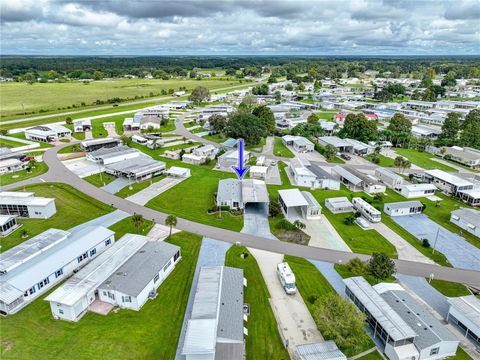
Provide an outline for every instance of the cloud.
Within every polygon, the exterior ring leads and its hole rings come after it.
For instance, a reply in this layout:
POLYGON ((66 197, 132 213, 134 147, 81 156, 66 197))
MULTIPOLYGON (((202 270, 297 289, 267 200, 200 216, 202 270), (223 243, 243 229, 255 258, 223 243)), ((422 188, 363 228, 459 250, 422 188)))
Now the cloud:
POLYGON ((0 0, 1 14, 2 54, 109 54, 132 55, 195 54, 363 54, 466 54, 479 53, 480 31, 478 23, 479 13, 474 1, 466 1, 358 0, 346 1, 242 0, 129 1, 125 0, 93 1, 65 0, 0 0))

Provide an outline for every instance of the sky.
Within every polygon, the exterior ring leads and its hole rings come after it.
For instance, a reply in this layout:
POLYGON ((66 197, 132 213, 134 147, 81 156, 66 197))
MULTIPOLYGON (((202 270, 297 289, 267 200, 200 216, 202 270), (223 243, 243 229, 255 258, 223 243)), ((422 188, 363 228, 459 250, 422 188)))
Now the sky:
POLYGON ((413 55, 480 55, 480 0, 309 0, 222 0, 175 1, 163 0, 93 0, 75 1, 53 0, 0 0, 0 54, 39 55, 413 55))

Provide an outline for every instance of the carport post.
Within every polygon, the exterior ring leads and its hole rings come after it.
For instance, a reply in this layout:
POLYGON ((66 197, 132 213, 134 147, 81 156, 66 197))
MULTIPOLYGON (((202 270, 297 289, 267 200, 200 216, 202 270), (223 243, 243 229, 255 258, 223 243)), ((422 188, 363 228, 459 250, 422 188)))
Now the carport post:
POLYGON ((436 244, 438 239, 440 227, 438 227, 437 230, 437 232, 435 240, 433 247, 432 254, 436 253, 435 252, 436 244))

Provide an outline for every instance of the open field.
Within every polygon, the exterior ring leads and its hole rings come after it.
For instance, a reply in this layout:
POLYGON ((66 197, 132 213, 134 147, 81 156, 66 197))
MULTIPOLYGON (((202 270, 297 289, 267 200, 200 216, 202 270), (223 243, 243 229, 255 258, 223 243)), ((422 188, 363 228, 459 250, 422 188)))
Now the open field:
POLYGON ((249 334, 246 338, 246 359, 289 359, 288 353, 283 346, 279 333, 276 320, 272 311, 269 300, 270 296, 262 275, 255 259, 248 251, 245 247, 237 246, 233 246, 227 251, 225 265, 243 269, 245 278, 247 279, 248 285, 245 289, 244 298, 244 302, 250 304, 250 316, 246 324, 249 334), (247 257, 243 259, 239 256, 243 253, 248 253, 247 257))
POLYGON ((8 173, 0 175, 0 185, 6 185, 24 180, 40 175, 48 171, 48 166, 43 162, 36 162, 35 167, 33 167, 29 173, 26 169, 13 173, 8 173))
POLYGON ((181 247, 182 259, 163 284, 159 287, 156 299, 147 301, 140 311, 120 310, 104 316, 88 313, 78 322, 74 323, 54 320, 51 314, 49 303, 43 300, 44 295, 16 314, 0 320, 0 326, 2 330, 1 359, 8 359, 97 359, 174 359, 179 335, 189 294, 201 241, 200 237, 189 233, 181 232, 172 236, 170 242, 181 247))
POLYGON ((277 137, 276 136, 274 140, 274 144, 273 155, 288 158, 293 158, 294 154, 284 145, 281 138, 277 137))
POLYGON ((456 172, 455 169, 446 165, 435 161, 430 159, 435 158, 435 155, 430 154, 426 152, 421 152, 414 149, 410 149, 394 148, 394 151, 398 154, 407 158, 411 163, 423 168, 427 170, 436 169, 447 171, 451 171, 456 172))
MULTIPOLYGON (((314 310, 314 304, 316 300, 328 294, 336 293, 335 291, 323 275, 319 272, 317 268, 306 259, 290 256, 285 256, 285 261, 288 262, 294 273, 295 274, 296 286, 309 310, 312 314, 314 310)), ((366 333, 362 333, 362 343, 359 350, 355 351, 351 347, 341 348, 345 355, 350 357, 367 350, 375 346, 373 342, 366 333)), ((321 326, 319 326, 320 333, 322 331, 321 326)))
MULTIPOLYGON (((1 253, 36 235, 50 228, 56 228, 65 230, 113 211, 114 209, 80 192, 69 185, 57 183, 42 183, 24 187, 26 191, 35 192, 35 196, 50 197, 55 198, 57 213, 48 219, 19 219, 18 223, 24 224, 21 228, 1 240, 1 253), (26 230, 28 234, 28 238, 22 238, 21 234, 22 230, 26 230)), ((19 191, 24 191, 22 187, 19 191)))
POLYGON ((85 84, 79 81, 71 81, 63 83, 36 83, 32 85, 25 83, 3 83, 0 87, 0 104, 1 110, 0 114, 2 118, 12 116, 35 113, 53 111, 65 108, 70 108, 74 105, 83 109, 82 102, 87 105, 94 105, 96 100, 105 100, 117 97, 122 99, 139 100, 143 97, 162 96, 160 91, 172 89, 177 90, 181 87, 185 87, 190 91, 200 84, 210 89, 238 85, 240 81, 235 79, 229 80, 212 78, 214 79, 203 79, 199 81, 194 79, 172 79, 168 80, 154 79, 122 79, 95 81, 85 84))

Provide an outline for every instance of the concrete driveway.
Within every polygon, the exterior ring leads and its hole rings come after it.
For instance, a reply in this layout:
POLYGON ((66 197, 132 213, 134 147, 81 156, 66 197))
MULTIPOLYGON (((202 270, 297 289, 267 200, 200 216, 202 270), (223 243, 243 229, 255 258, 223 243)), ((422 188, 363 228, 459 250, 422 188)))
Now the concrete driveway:
POLYGON ((70 160, 63 161, 63 164, 71 171, 76 175, 82 178, 85 177, 102 172, 105 170, 104 166, 92 162, 85 159, 85 157, 81 157, 83 158, 78 158, 70 160))
POLYGON ((266 138, 266 143, 263 148, 262 150, 262 154, 267 155, 273 155, 274 144, 275 142, 275 138, 271 136, 270 136, 266 138))
POLYGON ((129 184, 129 180, 126 178, 121 177, 116 179, 108 184, 102 187, 102 189, 112 194, 116 193, 129 184))
POLYGON ((470 269, 480 271, 480 249, 469 243, 462 237, 455 233, 449 231, 432 220, 426 214, 417 214, 419 215, 401 216, 391 218, 409 232, 420 240, 424 238, 429 239, 430 245, 446 256, 448 260, 454 267, 466 269, 470 269))
POLYGON ((184 178, 179 178, 167 177, 155 183, 133 195, 132 195, 126 199, 130 201, 140 205, 145 205, 149 201, 164 192, 170 189, 179 183, 186 179, 184 178))
MULTIPOLYGON (((250 253, 255 257, 270 294, 270 302, 278 324, 283 339, 292 358, 296 357, 295 349, 297 345, 324 341, 309 311, 300 294, 291 295, 287 295, 281 285, 276 273, 276 268, 277 264, 282 262, 285 255, 256 249, 249 248, 250 253)), ((276 237, 270 233, 268 218, 268 208, 263 205, 253 205, 246 208, 244 214, 244 224, 243 233, 256 234, 272 240, 273 241, 279 241, 276 237)))
POLYGON ((381 222, 379 223, 370 223, 370 226, 387 239, 391 244, 395 246, 399 259, 403 259, 408 260, 425 263, 432 264, 436 263, 424 255, 408 242, 395 232, 387 226, 381 222))
POLYGON ((266 185, 267 184, 276 185, 282 185, 282 182, 279 169, 277 163, 277 165, 269 167, 267 173, 265 180, 266 185))

